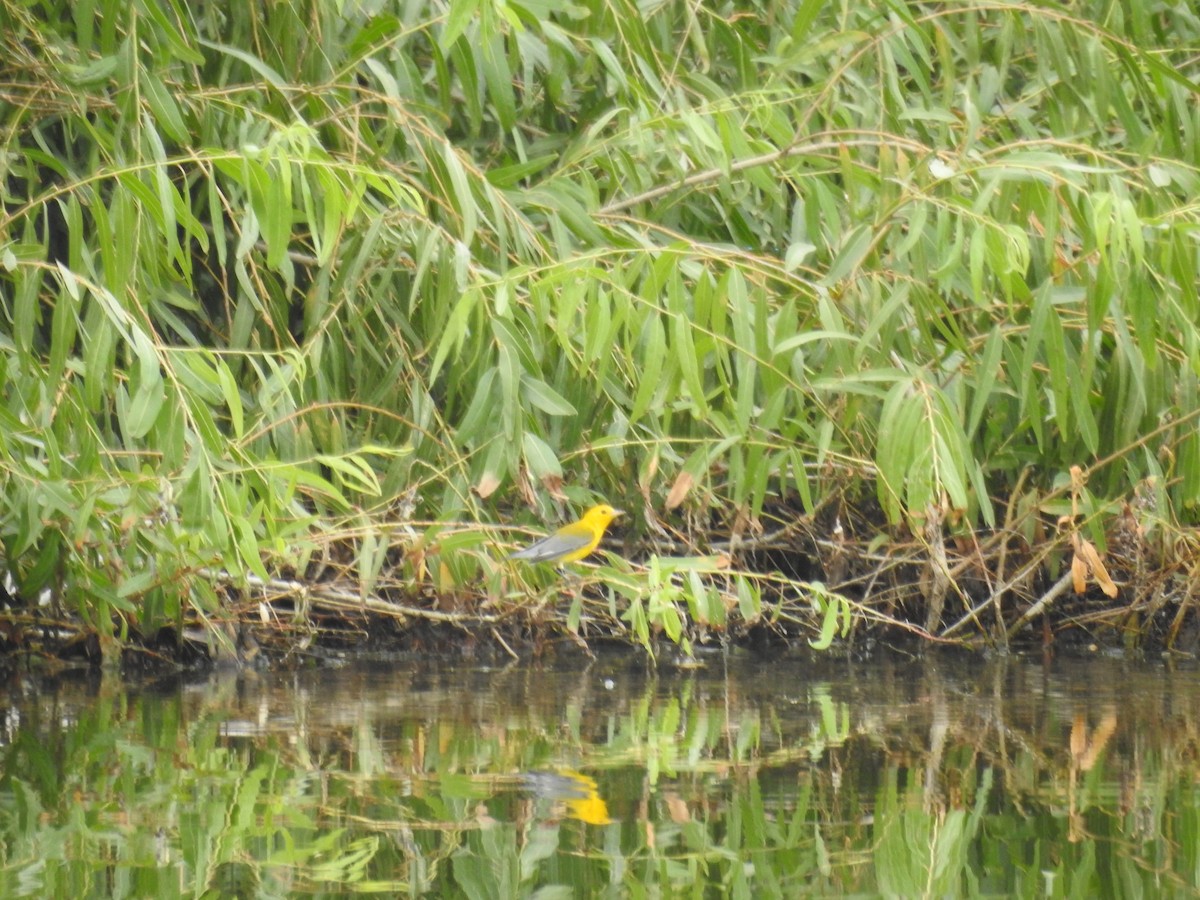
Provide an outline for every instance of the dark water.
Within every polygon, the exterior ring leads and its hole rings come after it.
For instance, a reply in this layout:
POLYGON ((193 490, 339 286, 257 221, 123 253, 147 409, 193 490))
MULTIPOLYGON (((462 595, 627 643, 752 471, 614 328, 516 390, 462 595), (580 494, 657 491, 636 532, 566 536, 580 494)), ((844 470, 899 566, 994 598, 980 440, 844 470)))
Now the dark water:
POLYGON ((130 686, 105 678, 21 676, 8 680, 0 737, 0 897, 139 897, 438 896, 470 898, 912 896, 1142 897, 1192 896, 1200 873, 1200 675, 1195 665, 1138 664, 1110 658, 1084 661, 958 658, 805 664, 713 657, 702 669, 646 671, 640 658, 602 659, 584 669, 521 665, 488 669, 410 662, 280 674, 233 673, 189 686, 172 681, 130 686))

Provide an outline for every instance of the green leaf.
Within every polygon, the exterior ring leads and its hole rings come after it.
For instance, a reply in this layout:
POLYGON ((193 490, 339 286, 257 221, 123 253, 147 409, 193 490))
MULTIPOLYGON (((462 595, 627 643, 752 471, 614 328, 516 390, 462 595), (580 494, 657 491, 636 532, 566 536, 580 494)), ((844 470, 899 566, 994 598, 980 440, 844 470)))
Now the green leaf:
POLYGON ((522 391, 526 401, 533 406, 552 416, 572 416, 578 414, 576 408, 560 394, 543 381, 532 376, 527 373, 522 373, 521 378, 522 391))
POLYGON ((523 455, 527 466, 535 478, 542 479, 548 476, 561 479, 563 474, 561 466, 552 448, 542 439, 530 431, 525 431, 522 437, 522 443, 523 455))
MULTIPOLYGON (((170 139, 181 145, 188 144, 190 131, 173 97, 153 71, 143 69, 140 74, 141 88, 154 116, 156 124, 165 132, 170 139)), ((155 129, 149 128, 146 133, 156 138, 155 129)))
POLYGON ((490 184, 500 188, 513 188, 520 182, 533 177, 561 159, 557 154, 544 154, 531 159, 487 170, 486 176, 490 184))
POLYGON ((370 497, 380 496, 381 490, 377 475, 367 460, 357 452, 337 455, 321 454, 316 455, 316 462, 327 467, 343 477, 347 485, 356 491, 370 497))
POLYGON ((664 368, 668 360, 666 338, 661 319, 656 315, 647 318, 643 332, 644 349, 638 354, 643 362, 641 375, 637 382, 637 391, 630 412, 629 417, 632 422, 638 422, 649 410, 652 402, 659 391, 663 389, 664 368))
POLYGON ((443 52, 447 52, 464 32, 467 26, 474 18, 480 6, 479 0, 450 0, 449 7, 449 13, 438 39, 439 46, 443 52))
POLYGON ((232 372, 224 360, 217 358, 215 362, 214 368, 225 404, 228 409, 234 437, 240 440, 244 435, 244 414, 240 389, 232 372))
POLYGON ((145 437, 153 426, 166 399, 159 359, 155 348, 140 329, 135 329, 132 334, 133 346, 138 362, 136 385, 124 422, 124 430, 127 438, 138 440, 145 437))
POLYGON ((443 149, 442 157, 450 180, 450 192, 446 195, 461 219, 460 241, 468 249, 472 243, 477 226, 477 215, 475 202, 466 171, 459 157, 459 150, 450 144, 446 144, 443 149))
POLYGON ((853 228, 846 234, 827 272, 822 280, 824 284, 834 285, 846 278, 860 266, 871 247, 875 237, 873 229, 865 224, 853 228))
POLYGON ((840 627, 844 625, 843 608, 846 602, 839 595, 826 592, 823 586, 814 582, 811 586, 812 592, 810 599, 815 611, 822 614, 821 632, 816 640, 810 639, 809 643, 812 648, 819 651, 828 649, 837 635, 840 627))
POLYGON ((245 64, 255 73, 277 90, 283 92, 287 90, 287 81, 257 56, 233 46, 209 41, 202 38, 197 37, 196 42, 203 46, 237 59, 245 64))
POLYGON ((972 383, 973 392, 966 430, 967 438, 973 437, 985 411, 991 403, 998 384, 998 377, 1004 344, 1003 326, 997 325, 992 329, 975 368, 972 383))

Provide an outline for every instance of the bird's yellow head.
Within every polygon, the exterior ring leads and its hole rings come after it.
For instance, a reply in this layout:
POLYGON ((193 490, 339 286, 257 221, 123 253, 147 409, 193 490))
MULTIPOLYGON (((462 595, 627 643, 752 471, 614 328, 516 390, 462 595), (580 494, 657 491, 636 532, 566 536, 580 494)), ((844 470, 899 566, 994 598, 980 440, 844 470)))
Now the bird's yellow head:
POLYGON ((616 509, 607 504, 602 504, 591 507, 583 516, 580 521, 598 530, 602 533, 614 518, 623 514, 622 510, 616 509))

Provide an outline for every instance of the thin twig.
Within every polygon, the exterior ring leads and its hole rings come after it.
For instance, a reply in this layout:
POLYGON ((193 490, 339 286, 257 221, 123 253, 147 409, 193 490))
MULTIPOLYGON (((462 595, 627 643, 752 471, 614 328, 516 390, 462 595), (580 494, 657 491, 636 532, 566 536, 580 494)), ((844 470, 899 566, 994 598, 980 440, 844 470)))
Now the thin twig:
POLYGON ((489 630, 495 639, 509 655, 514 660, 520 662, 520 657, 511 648, 495 628, 494 627, 489 630))
MULTIPOLYGON (((876 146, 883 142, 880 138, 853 138, 846 139, 817 141, 803 144, 796 143, 781 149, 735 161, 727 167, 716 167, 695 173, 680 180, 651 189, 637 195, 609 203, 598 210, 598 215, 603 216, 616 214, 639 204, 656 200, 675 191, 727 178, 732 174, 795 156, 852 146, 876 146)), ((890 135, 887 141, 903 144, 915 152, 928 151, 929 147, 890 135)))
POLYGON ((1064 592, 1072 581, 1072 573, 1068 569, 1055 584, 1008 629, 1007 636, 1010 641, 1022 626, 1036 616, 1042 613, 1049 604, 1064 592))
MULTIPOLYGON (((502 622, 501 616, 473 613, 452 613, 403 605, 373 597, 362 597, 358 592, 331 585, 310 585, 300 581, 280 579, 265 580, 249 574, 245 579, 246 585, 263 593, 275 593, 285 596, 310 598, 327 606, 363 609, 395 617, 411 617, 443 622, 492 624, 502 622)), ((229 573, 209 573, 216 579, 231 584, 234 580, 229 573)))

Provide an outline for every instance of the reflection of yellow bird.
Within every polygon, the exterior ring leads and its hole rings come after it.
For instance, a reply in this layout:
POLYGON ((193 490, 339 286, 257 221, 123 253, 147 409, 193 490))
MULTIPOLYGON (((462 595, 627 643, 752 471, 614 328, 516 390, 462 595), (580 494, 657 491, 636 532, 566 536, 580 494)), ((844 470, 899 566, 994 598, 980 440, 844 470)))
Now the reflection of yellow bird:
POLYGON ((569 816, 587 824, 596 825, 602 825, 611 824, 614 820, 609 817, 606 802, 594 791, 582 798, 566 799, 565 804, 569 816))
POLYGON ((605 503, 591 508, 577 521, 564 526, 529 546, 510 555, 509 559, 520 559, 535 562, 552 562, 557 565, 583 559, 597 547, 611 521, 623 512, 605 503))
POLYGON ((572 770, 562 770, 558 772, 533 772, 525 774, 522 778, 526 786, 537 795, 562 804, 567 816, 592 825, 604 825, 614 822, 609 816, 606 803, 600 795, 597 783, 593 778, 572 770))

